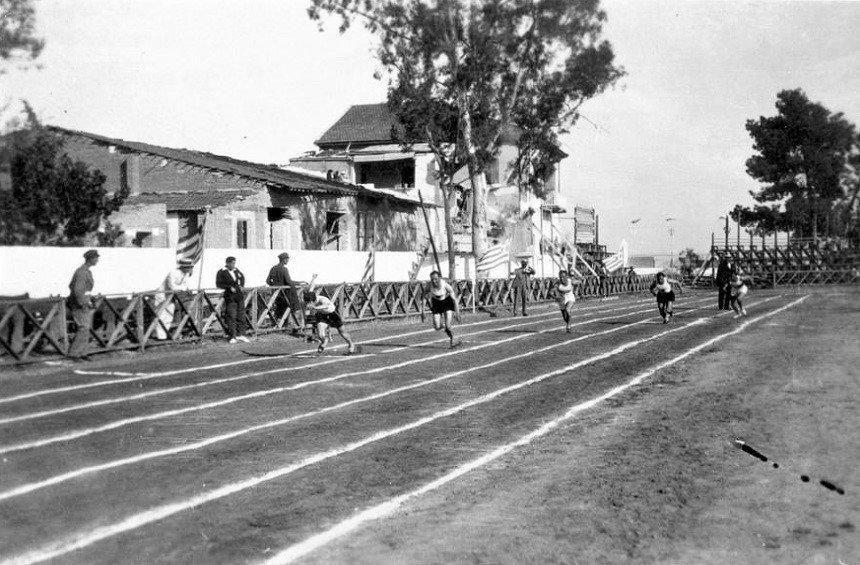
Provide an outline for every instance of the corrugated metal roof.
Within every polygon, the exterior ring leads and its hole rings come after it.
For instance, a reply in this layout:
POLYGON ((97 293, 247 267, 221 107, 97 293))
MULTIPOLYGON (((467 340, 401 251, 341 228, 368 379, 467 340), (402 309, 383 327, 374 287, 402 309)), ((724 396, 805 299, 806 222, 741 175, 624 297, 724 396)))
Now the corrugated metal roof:
MULTIPOLYGON (((282 188, 289 191, 344 196, 361 196, 374 199, 387 199, 414 205, 413 199, 370 191, 364 187, 341 182, 329 181, 315 174, 298 172, 293 168, 287 170, 271 165, 260 164, 188 149, 178 149, 131 141, 48 125, 48 129, 63 135, 82 137, 96 143, 115 146, 134 152, 148 154, 224 173, 235 175, 264 183, 275 188, 282 188)), ((215 194, 215 192, 196 192, 192 194, 215 194)))
POLYGON ((254 195, 256 191, 250 190, 216 190, 214 191, 179 192, 154 192, 131 195, 124 200, 123 205, 140 205, 164 203, 167 211, 188 211, 203 210, 208 206, 214 208, 227 205, 254 195))
POLYGON ((280 168, 273 166, 255 163, 193 150, 172 148, 108 137, 54 126, 49 126, 51 130, 61 134, 82 137, 101 144, 112 145, 136 152, 149 154, 188 164, 235 175, 262 182, 281 186, 298 192, 313 192, 340 195, 355 195, 360 191, 355 187, 280 168))

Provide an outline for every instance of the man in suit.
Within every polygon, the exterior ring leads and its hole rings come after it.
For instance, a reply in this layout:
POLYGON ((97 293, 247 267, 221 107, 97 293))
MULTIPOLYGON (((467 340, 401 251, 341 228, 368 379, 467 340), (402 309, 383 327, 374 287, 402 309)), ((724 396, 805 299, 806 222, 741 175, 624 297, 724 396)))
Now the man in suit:
POLYGON ((238 341, 249 342, 248 338, 244 335, 245 323, 244 293, 245 277, 235 266, 236 262, 235 257, 228 256, 225 261, 225 267, 219 270, 216 275, 216 287, 223 290, 224 313, 226 324, 226 331, 229 338, 229 343, 233 344, 238 341))
POLYGON ((534 269, 528 265, 528 260, 525 259, 521 261, 521 267, 515 270, 513 274, 513 281, 512 288, 514 292, 513 309, 515 314, 518 303, 521 303, 522 315, 527 316, 526 306, 531 286, 530 282, 531 278, 535 273, 534 269))
POLYGON ((90 293, 94 286, 94 280, 90 269, 98 263, 99 253, 93 248, 84 253, 85 262, 76 269, 69 284, 70 294, 66 302, 77 328, 68 353, 69 357, 78 360, 89 360, 87 353, 89 346, 90 331, 95 310, 93 301, 90 293))
POLYGON ((288 307, 297 315, 303 310, 299 306, 296 285, 292 280, 287 266, 290 257, 288 253, 284 252, 278 255, 279 262, 270 269, 266 282, 271 287, 289 287, 279 292, 274 304, 275 316, 280 321, 288 307))

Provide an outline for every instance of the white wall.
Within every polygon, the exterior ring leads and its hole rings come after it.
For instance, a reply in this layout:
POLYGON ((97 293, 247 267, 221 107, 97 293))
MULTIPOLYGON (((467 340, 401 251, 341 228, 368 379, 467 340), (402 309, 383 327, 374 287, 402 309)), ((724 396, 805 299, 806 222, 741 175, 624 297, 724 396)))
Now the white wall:
MULTIPOLYGON (((87 248, 67 247, 0 247, 0 295, 14 295, 27 293, 34 298, 68 294, 68 284, 75 269, 83 263, 83 254, 87 248)), ((99 294, 121 294, 155 290, 175 264, 174 250, 166 248, 99 248, 100 261, 93 269, 95 283, 93 292, 99 294)), ((294 280, 307 281, 316 273, 318 283, 322 284, 360 281, 369 253, 356 251, 290 250, 289 270, 294 280)), ((254 249, 206 249, 202 261, 201 288, 214 288, 216 271, 224 266, 224 259, 231 255, 237 257, 237 267, 245 274, 247 287, 264 286, 269 269, 277 262, 278 250, 254 249)), ((405 281, 416 256, 414 252, 376 252, 376 281, 405 281)), ((458 277, 473 276, 474 260, 459 255, 456 259, 456 273, 458 277)), ((428 253, 418 275, 419 280, 429 280, 429 272, 436 269, 432 253, 428 253)), ((488 273, 489 278, 505 278, 520 264, 516 261, 509 266, 501 265, 488 273)), ((201 267, 199 262, 188 281, 189 287, 196 288, 201 267)), ((439 254, 442 275, 448 277, 446 254, 439 254)), ((553 268, 548 266, 547 276, 554 276, 553 268)))
MULTIPOLYGON (((7 295, 29 293, 31 297, 43 297, 51 295, 69 295, 68 285, 74 270, 83 263, 83 253, 89 248, 67 247, 45 247, 13 246, 0 248, 0 294, 7 295)), ((99 248, 100 262, 93 268, 94 284, 94 293, 104 294, 127 293, 154 289, 159 285, 175 262, 175 250, 167 248, 132 248, 113 247, 99 248)))

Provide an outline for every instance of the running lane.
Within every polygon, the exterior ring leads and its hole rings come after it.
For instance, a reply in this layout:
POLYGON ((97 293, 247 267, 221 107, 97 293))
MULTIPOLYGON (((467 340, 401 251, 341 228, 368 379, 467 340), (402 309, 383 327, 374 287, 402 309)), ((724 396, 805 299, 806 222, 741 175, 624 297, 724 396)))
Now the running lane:
MULTIPOLYGON (((337 496, 345 485, 359 487, 357 493, 371 495, 363 504, 391 494, 383 485, 407 487, 452 464, 485 445, 521 431, 577 395, 588 395, 613 385, 614 363, 646 364, 669 355, 674 344, 706 337, 735 323, 724 317, 681 327, 698 319, 693 311, 668 326, 653 323, 653 313, 632 318, 626 323, 643 322, 629 328, 615 319, 595 322, 589 332, 606 334, 566 343, 587 335, 589 328, 581 328, 582 334, 549 333, 528 335, 521 350, 490 354, 490 348, 465 354, 458 365, 466 374, 352 408, 346 407, 279 430, 271 430, 199 452, 158 462, 156 467, 132 466, 92 478, 91 490, 83 492, 63 487, 60 494, 49 488, 2 503, 24 517, 29 510, 50 507, 71 510, 53 523, 42 523, 40 535, 31 536, 26 527, 12 534, 9 542, 20 550, 38 545, 44 538, 59 539, 71 531, 92 532, 101 524, 119 524, 125 516, 140 520, 140 511, 164 502, 185 501, 199 495, 255 477, 324 450, 330 450, 419 419, 513 386, 543 371, 554 371, 574 363, 584 363, 561 378, 538 382, 488 400, 415 428, 285 475, 243 489, 204 505, 205 512, 190 508, 88 546, 84 560, 109 561, 114 543, 118 549, 135 540, 158 539, 159 543, 144 552, 147 560, 160 560, 167 554, 179 559, 232 560, 231 556, 183 536, 183 532, 200 533, 200 523, 186 532, 187 520, 201 520, 228 538, 248 534, 247 526, 234 531, 231 525, 245 507, 271 512, 269 488, 283 493, 280 503, 288 499, 299 504, 299 510, 289 505, 291 519, 306 506, 320 509, 290 533, 296 540, 356 501, 356 494, 337 496), (174 483, 171 467, 178 472, 188 466, 195 469, 192 480, 182 477, 174 483), (537 356, 512 358, 532 350, 555 346, 537 356), (479 368, 511 356, 503 365, 479 368), (221 505, 233 509, 223 514, 221 505)), ((447 370, 440 359, 427 365, 427 374, 404 375, 428 379, 447 370)), ((384 379, 367 383, 366 389, 378 392, 393 383, 384 379)), ((777 299, 761 306, 761 312, 786 301, 777 299)), ((251 551, 232 539, 228 546, 251 551)), ((355 398, 353 387, 346 387, 346 398, 355 398)))

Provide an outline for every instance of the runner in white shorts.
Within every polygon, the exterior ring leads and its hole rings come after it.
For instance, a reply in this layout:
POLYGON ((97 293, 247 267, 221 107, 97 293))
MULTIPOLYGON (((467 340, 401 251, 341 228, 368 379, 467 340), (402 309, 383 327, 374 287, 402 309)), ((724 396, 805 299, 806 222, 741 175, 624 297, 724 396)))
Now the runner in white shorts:
POLYGON ((570 334, 570 326, 571 314, 575 301, 574 283, 566 270, 559 270, 559 281, 555 289, 556 298, 558 302, 562 316, 566 326, 566 332, 570 334))

